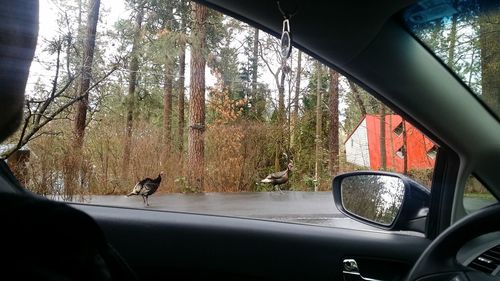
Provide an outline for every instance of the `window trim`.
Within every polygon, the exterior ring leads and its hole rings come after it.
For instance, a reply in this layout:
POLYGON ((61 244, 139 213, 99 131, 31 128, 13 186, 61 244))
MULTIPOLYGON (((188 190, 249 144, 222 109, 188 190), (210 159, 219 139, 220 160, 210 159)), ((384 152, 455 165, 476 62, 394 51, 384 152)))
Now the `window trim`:
POLYGON ((431 189, 431 197, 430 208, 427 219, 426 232, 426 237, 430 239, 434 239, 447 228, 452 224, 452 216, 455 210, 456 202, 454 199, 455 195, 456 188, 458 180, 460 167, 460 158, 455 152, 445 146, 440 146, 437 154, 431 189))

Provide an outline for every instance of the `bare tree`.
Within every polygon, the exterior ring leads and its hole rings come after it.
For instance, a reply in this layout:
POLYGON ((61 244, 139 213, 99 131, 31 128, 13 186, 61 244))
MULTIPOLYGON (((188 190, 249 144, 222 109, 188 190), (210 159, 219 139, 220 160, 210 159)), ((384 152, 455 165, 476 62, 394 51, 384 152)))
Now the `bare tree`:
POLYGON ((60 55, 61 49, 57 49, 56 67, 51 89, 47 96, 40 99, 30 98, 26 100, 24 118, 18 139, 16 145, 5 152, 3 156, 7 158, 15 152, 34 139, 47 135, 58 135, 59 131, 48 131, 43 129, 52 122, 63 119, 69 119, 63 114, 72 106, 88 95, 88 93, 97 87, 111 75, 116 69, 115 65, 101 77, 94 82, 94 84, 90 85, 87 91, 76 97, 71 96, 67 93, 71 88, 75 81, 79 77, 79 73, 73 75, 65 82, 59 86, 61 61, 60 55))
POLYGON ((251 89, 252 87, 252 92, 254 95, 257 89, 258 68, 258 64, 259 44, 259 30, 258 28, 254 28, 253 46, 252 53, 252 82, 251 89))
POLYGON ((142 25, 144 13, 144 8, 139 5, 136 17, 136 27, 133 42, 132 53, 132 57, 129 68, 129 81, 127 101, 127 112, 126 125, 124 147, 123 155, 122 174, 123 178, 128 174, 130 158, 132 137, 133 125, 133 117, 135 105, 135 99, 137 79, 137 74, 139 67, 138 55, 138 51, 139 45, 141 41, 141 35, 142 25))
POLYGON ((315 185, 314 190, 318 192, 318 188, 320 179, 320 165, 321 149, 322 113, 321 104, 322 99, 321 94, 322 96, 321 89, 321 76, 322 68, 321 64, 318 60, 316 63, 316 70, 317 78, 316 76, 317 82, 316 80, 317 85, 316 92, 316 120, 315 143, 315 185))
POLYGON ((447 65, 451 68, 453 68, 455 63, 455 52, 457 41, 457 29, 458 17, 455 13, 452 17, 452 21, 449 38, 448 55, 447 65))
POLYGON ((330 165, 330 172, 332 176, 336 175, 339 171, 339 74, 334 70, 330 68, 330 89, 329 102, 330 118, 329 135, 330 165))
POLYGON ((264 63, 273 77, 278 91, 278 103, 276 113, 277 125, 278 129, 276 134, 275 165, 275 170, 281 169, 280 160, 284 147, 286 137, 285 134, 286 129, 285 125, 286 123, 285 104, 284 100, 285 82, 286 75, 290 70, 286 64, 286 60, 281 57, 280 47, 278 43, 274 38, 268 37, 268 40, 265 40, 265 49, 271 50, 271 56, 274 58, 278 57, 279 67, 276 69, 273 68, 274 64, 270 59, 265 56, 265 52, 263 52, 263 46, 261 45, 260 55, 261 59, 264 63))
POLYGON ((302 65, 302 53, 299 49, 298 54, 297 67, 295 84, 295 94, 293 100, 293 111, 291 117, 291 135, 290 137, 291 141, 291 145, 293 148, 295 136, 294 130, 298 119, 299 108, 300 90, 301 85, 302 65))
POLYGON ((360 110, 361 116, 365 116, 367 113, 366 107, 362 99, 358 88, 352 81, 348 80, 350 88, 353 94, 355 101, 358 106, 360 110))

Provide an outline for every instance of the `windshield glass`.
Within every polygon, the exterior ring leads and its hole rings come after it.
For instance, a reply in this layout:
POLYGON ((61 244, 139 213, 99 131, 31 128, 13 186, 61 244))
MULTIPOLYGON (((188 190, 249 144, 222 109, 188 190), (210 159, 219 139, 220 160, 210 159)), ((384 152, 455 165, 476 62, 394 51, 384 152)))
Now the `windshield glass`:
POLYGON ((430 189, 438 147, 403 116, 377 100, 357 84, 293 47, 289 57, 282 55, 280 39, 216 11, 188 1, 40 0, 40 27, 36 57, 32 64, 26 91, 24 118, 18 132, 0 146, 0 156, 4 156, 19 181, 31 191, 55 200, 76 201, 93 204, 244 217, 343 227, 367 227, 358 222, 349 220, 336 209, 332 195, 332 178, 338 174, 358 170, 381 170, 404 174, 430 189))
POLYGON ((455 73, 475 94, 479 96, 496 115, 500 117, 500 77, 499 73, 500 63, 499 42, 500 34, 500 6, 497 1, 453 0, 428 0, 422 1, 406 10, 404 17, 407 25, 419 39, 455 73))

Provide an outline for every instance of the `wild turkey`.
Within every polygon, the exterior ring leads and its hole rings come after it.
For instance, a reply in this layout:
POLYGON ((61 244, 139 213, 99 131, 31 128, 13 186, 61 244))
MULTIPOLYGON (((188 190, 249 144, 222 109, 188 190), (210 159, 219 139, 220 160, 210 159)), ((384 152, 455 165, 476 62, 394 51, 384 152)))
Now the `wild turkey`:
POLYGON ((149 206, 148 197, 156 192, 161 182, 161 176, 165 173, 161 172, 160 173, 157 178, 153 179, 149 178, 146 178, 138 182, 134 187, 131 193, 127 194, 126 196, 128 197, 134 195, 140 195, 143 197, 143 201, 146 206, 149 206))
POLYGON ((279 186, 288 182, 289 176, 289 171, 290 173, 293 169, 293 163, 290 162, 288 165, 286 170, 274 173, 268 175, 265 179, 261 180, 261 183, 268 183, 272 184, 275 189, 277 185, 279 191, 282 192, 279 186))

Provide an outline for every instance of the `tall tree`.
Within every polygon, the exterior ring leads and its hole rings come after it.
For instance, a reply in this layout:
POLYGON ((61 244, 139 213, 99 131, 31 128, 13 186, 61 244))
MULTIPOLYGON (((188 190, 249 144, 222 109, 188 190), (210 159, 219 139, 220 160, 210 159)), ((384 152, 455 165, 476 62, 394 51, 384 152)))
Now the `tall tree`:
POLYGON ((498 6, 494 7, 496 1, 481 1, 481 14, 479 18, 479 42, 481 53, 481 78, 482 94, 486 102, 497 115, 500 115, 500 48, 498 43, 500 36, 500 16, 498 12, 498 6))
POLYGON ((258 66, 259 44, 259 30, 258 28, 254 28, 254 33, 252 45, 252 63, 251 67, 252 72, 251 79, 251 92, 252 111, 252 115, 256 116, 258 114, 256 111, 257 108, 255 103, 256 103, 258 92, 257 92, 258 70, 258 66))
POLYGON ((448 46, 448 56, 447 65, 451 68, 453 68, 455 63, 455 52, 457 41, 457 28, 458 16, 459 15, 455 14, 452 17, 452 19, 450 33, 448 40, 449 45, 448 46))
POLYGON ((284 95, 286 74, 290 71, 290 67, 286 63, 286 59, 281 56, 279 44, 273 37, 269 36, 260 45, 260 57, 272 75, 278 92, 278 103, 275 112, 277 129, 275 134, 276 138, 274 166, 275 170, 281 169, 281 158, 284 148, 286 136, 285 137, 286 125, 285 100, 284 95), (271 51, 266 57, 266 49, 271 51), (276 70, 274 67, 275 65, 279 67, 276 70))
MULTIPOLYGON (((186 20, 184 15, 181 19, 180 29, 179 48, 179 52, 178 56, 179 66, 178 92, 178 101, 177 105, 178 115, 178 147, 180 154, 181 159, 183 159, 184 143, 184 129, 185 121, 184 117, 185 101, 185 77, 186 55, 186 36, 185 32, 186 26, 186 20)), ((183 1, 180 2, 183 3, 183 1)))
POLYGON ((170 56, 166 55, 166 61, 164 67, 164 93, 163 116, 163 138, 164 154, 167 155, 170 153, 171 147, 172 135, 171 131, 172 125, 172 101, 173 79, 173 67, 170 56))
POLYGON ((282 128, 283 126, 286 118, 285 107, 285 81, 286 75, 290 70, 288 65, 286 65, 286 61, 282 62, 282 63, 279 86, 278 87, 278 110, 277 115, 278 119, 278 123, 282 128))
POLYGON ((316 120, 315 143, 315 191, 318 191, 319 182, 320 166, 321 142, 321 135, 322 127, 321 129, 322 121, 322 111, 321 106, 322 102, 321 83, 321 77, 322 68, 321 64, 318 60, 316 63, 317 80, 316 105, 316 120))
POLYGON ((330 68, 330 91, 329 100, 330 118, 329 135, 330 165, 330 172, 332 176, 336 175, 339 171, 339 111, 339 74, 334 70, 330 68))
POLYGON ((354 96, 354 98, 359 108, 361 115, 364 116, 367 114, 367 110, 365 105, 361 97, 360 92, 357 86, 353 82, 349 80, 349 85, 352 92, 354 96))
POLYGON ((77 108, 74 126, 74 134, 73 145, 75 149, 80 150, 82 149, 85 132, 86 120, 89 100, 88 96, 88 92, 90 85, 92 65, 93 61, 96 37, 96 33, 99 14, 100 0, 91 0, 90 2, 89 11, 87 19, 87 27, 85 45, 83 55, 82 66, 79 84, 78 96, 82 96, 81 100, 77 104, 77 108))
POLYGON ((290 144, 293 148, 294 145, 295 139, 295 130, 296 124, 298 120, 300 92, 301 83, 302 69, 302 53, 299 49, 298 51, 297 66, 295 84, 295 92, 293 100, 293 110, 291 115, 290 144))
POLYGON ((403 156, 403 172, 406 176, 408 173, 408 161, 407 136, 407 127, 406 122, 403 118, 402 122, 403 128, 402 136, 403 138, 402 152, 403 156))
POLYGON ((282 63, 280 79, 278 89, 278 108, 277 113, 278 135, 278 139, 276 148, 275 159, 275 169, 278 170, 281 168, 280 161, 281 153, 284 149, 285 142, 286 136, 285 137, 286 126, 285 99, 284 94, 285 96, 285 83, 286 73, 289 72, 289 68, 286 64, 286 60, 282 57, 282 63))
POLYGON ((380 169, 385 170, 386 170, 387 166, 387 162, 386 143, 386 125, 385 121, 386 113, 386 108, 384 104, 380 103, 380 120, 379 118, 380 124, 380 169))
POLYGON ((144 8, 141 4, 137 10, 134 36, 131 56, 132 56, 129 67, 129 80, 127 100, 127 112, 124 145, 123 156, 122 171, 122 175, 124 178, 128 174, 131 150, 132 135, 133 127, 133 119, 135 106, 136 92, 137 78, 137 74, 139 67, 138 51, 141 40, 142 26, 144 14, 144 8))
MULTIPOLYGON (((163 118, 163 135, 164 159, 166 160, 167 155, 170 155, 172 136, 171 130, 172 124, 172 102, 173 80, 174 60, 170 46, 167 44, 164 51, 165 52, 164 75, 164 95, 163 118)), ((167 9, 164 21, 164 33, 168 35, 172 33, 173 17, 173 11, 171 6, 167 9)))
POLYGON ((204 143, 205 121, 205 70, 206 60, 204 54, 206 46, 206 30, 205 28, 207 16, 207 7, 193 2, 192 8, 193 18, 193 22, 191 38, 191 66, 190 89, 189 114, 188 156, 187 170, 188 170, 188 185, 199 192, 203 191, 204 181, 204 143))
POLYGON ((89 4, 89 10, 87 18, 87 27, 82 58, 80 78, 79 80, 77 96, 81 97, 76 104, 76 110, 73 130, 72 153, 67 155, 65 159, 65 171, 64 180, 65 184, 64 195, 65 199, 71 200, 78 184, 82 182, 83 178, 78 182, 78 174, 81 170, 81 164, 82 158, 81 154, 84 140, 87 117, 87 113, 89 106, 89 92, 96 37, 96 33, 99 14, 100 0, 92 0, 89 4))

